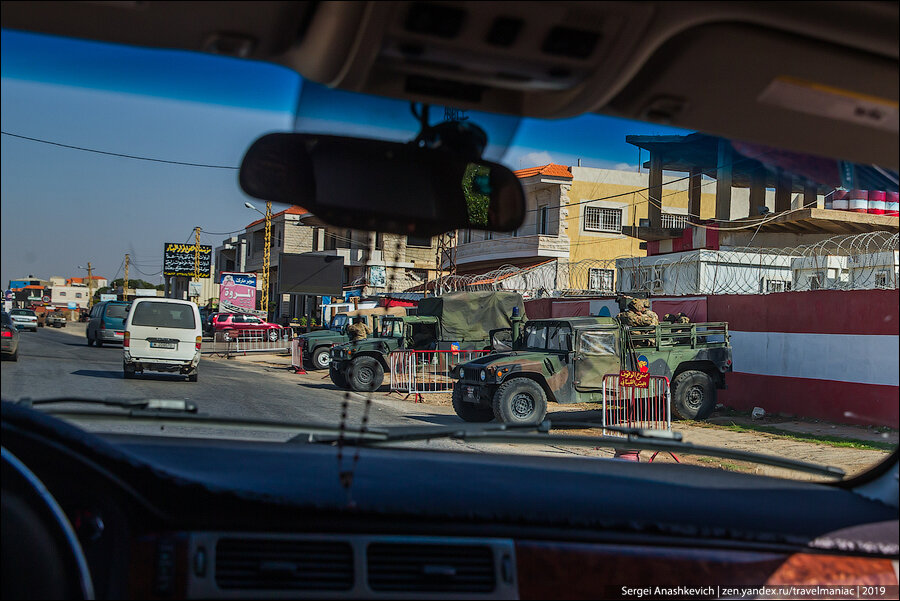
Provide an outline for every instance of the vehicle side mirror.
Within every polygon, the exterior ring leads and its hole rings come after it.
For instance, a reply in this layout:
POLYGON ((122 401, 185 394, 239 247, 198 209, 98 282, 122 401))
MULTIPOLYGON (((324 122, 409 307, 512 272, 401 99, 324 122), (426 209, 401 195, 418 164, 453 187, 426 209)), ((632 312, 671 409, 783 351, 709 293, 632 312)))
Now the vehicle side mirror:
POLYGON ((276 133, 263 136, 253 143, 243 159, 239 174, 240 187, 248 195, 268 201, 301 206, 326 222, 336 226, 417 236, 432 236, 456 229, 478 229, 494 231, 512 231, 522 224, 525 214, 524 192, 516 176, 507 168, 497 163, 465 157, 446 149, 434 149, 412 144, 313 134, 276 133))

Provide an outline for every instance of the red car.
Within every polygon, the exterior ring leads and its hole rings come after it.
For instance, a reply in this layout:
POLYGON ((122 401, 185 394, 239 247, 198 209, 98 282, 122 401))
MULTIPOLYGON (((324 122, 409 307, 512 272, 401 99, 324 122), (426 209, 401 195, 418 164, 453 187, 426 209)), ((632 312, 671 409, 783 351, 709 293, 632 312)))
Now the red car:
POLYGON ((283 328, 276 324, 268 322, 251 314, 237 313, 219 313, 214 316, 212 324, 213 333, 222 332, 222 339, 228 341, 241 337, 248 336, 247 331, 265 330, 265 338, 271 341, 276 341, 281 336, 283 328))

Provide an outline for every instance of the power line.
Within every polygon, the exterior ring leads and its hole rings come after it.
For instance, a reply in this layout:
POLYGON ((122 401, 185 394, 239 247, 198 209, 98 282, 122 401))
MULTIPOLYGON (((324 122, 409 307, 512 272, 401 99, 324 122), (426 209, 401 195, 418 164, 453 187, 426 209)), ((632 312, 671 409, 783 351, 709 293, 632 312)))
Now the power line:
POLYGON ((57 142, 1 131, 3 135, 39 143, 51 145, 68 149, 99 154, 109 156, 160 163, 185 166, 217 169, 238 170, 239 167, 206 164, 169 160, 105 151, 65 144, 57 142))

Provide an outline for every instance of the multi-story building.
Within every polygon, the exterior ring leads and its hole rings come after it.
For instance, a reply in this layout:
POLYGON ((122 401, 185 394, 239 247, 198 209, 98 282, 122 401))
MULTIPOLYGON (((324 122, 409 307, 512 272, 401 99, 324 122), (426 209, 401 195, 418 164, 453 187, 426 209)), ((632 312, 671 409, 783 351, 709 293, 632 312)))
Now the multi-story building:
MULTIPOLYGON (((346 296, 365 296, 385 292, 399 292, 423 283, 435 276, 436 246, 434 239, 362 231, 329 226, 301 207, 294 206, 272 215, 270 251, 270 298, 274 301, 280 293, 277 289, 279 253, 331 255, 343 257, 344 267, 342 285, 346 296)), ((222 272, 232 271, 261 273, 264 265, 265 245, 265 219, 261 218, 247 225, 244 232, 227 239, 215 250, 216 282, 222 272)), ((282 299, 278 301, 279 314, 299 314, 303 312, 301 299, 282 299), (285 302, 294 304, 286 308, 285 302)))

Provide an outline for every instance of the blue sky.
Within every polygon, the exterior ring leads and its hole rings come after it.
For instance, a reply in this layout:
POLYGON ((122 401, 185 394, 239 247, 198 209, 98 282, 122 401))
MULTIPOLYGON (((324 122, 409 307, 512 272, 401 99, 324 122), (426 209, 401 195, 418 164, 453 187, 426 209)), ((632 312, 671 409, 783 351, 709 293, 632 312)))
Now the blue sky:
MULTIPOLYGON (((131 276, 159 283, 163 243, 186 241, 197 224, 210 233, 239 230, 259 216, 243 206, 248 199, 261 208, 264 204, 241 193, 235 171, 251 142, 264 133, 294 129, 403 140, 414 136, 417 126, 406 102, 368 97, 304 84, 298 74, 275 65, 177 51, 149 50, 2 30, 1 126, 4 132, 113 153, 232 168, 191 167, 115 157, 58 147, 3 135, 0 139, 2 237, 0 241, 0 283, 31 274, 41 278, 80 275, 78 267, 91 260, 99 275, 114 278, 127 251, 135 261, 131 276)), ((543 121, 469 112, 469 117, 486 130, 492 143, 486 156, 515 169, 553 162, 572 165, 581 157, 585 166, 637 168, 637 150, 623 141, 626 134, 685 134, 680 130, 595 116, 556 121, 543 121)), ((203 235, 203 243, 218 245, 224 236, 203 235)), ((432 108, 432 123, 442 119, 444 109, 432 108)))

